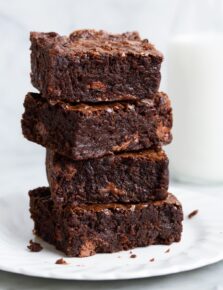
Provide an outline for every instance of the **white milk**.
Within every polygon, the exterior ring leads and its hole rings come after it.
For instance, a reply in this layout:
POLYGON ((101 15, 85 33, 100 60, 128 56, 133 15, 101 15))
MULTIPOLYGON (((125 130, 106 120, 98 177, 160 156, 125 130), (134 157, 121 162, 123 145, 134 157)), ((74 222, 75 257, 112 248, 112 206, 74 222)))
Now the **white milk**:
POLYGON ((184 35, 173 38, 169 45, 169 51, 167 55, 168 73, 168 92, 172 101, 174 121, 173 134, 173 142, 169 149, 170 164, 173 176, 177 179, 191 181, 201 183, 214 183, 223 182, 223 35, 213 34, 203 34, 199 35, 184 35))

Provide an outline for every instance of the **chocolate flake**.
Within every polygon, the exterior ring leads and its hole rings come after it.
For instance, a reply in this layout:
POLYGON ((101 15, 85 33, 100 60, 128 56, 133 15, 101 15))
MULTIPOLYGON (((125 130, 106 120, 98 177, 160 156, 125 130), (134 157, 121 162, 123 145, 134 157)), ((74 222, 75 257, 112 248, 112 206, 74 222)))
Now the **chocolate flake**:
POLYGON ((148 261, 153 262, 155 261, 155 258, 152 258, 148 261))
POLYGON ((133 254, 129 257, 131 258, 135 258, 138 257, 134 254, 133 254))
POLYGON ((169 253, 170 252, 170 248, 168 248, 165 252, 165 253, 169 253))

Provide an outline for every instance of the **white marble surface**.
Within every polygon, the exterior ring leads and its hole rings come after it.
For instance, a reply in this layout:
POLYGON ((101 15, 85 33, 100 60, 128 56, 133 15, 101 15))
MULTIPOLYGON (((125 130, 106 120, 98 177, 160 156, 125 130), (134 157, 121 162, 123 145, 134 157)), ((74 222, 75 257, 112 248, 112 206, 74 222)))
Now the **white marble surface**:
MULTIPOLYGON (((165 52, 168 35, 176 6, 178 0, 65 0, 61 1, 45 0, 34 1, 22 0, 0 0, 0 34, 1 38, 0 53, 0 90, 1 94, 0 119, 0 159, 1 163, 0 170, 0 180, 1 186, 0 193, 13 191, 26 192, 31 188, 46 184, 44 161, 45 150, 39 146, 26 141, 21 135, 20 122, 20 117, 23 110, 22 104, 25 93, 30 90, 34 90, 30 84, 29 73, 30 69, 29 62, 29 43, 28 39, 30 30, 43 31, 57 31, 63 34, 70 33, 73 29, 90 27, 106 29, 110 31, 119 32, 129 30, 139 30, 143 36, 147 37, 165 52)), ((21 276, 0 271, 0 290, 5 289, 92 289, 179 289, 189 289, 218 290, 223 289, 223 262, 190 272, 159 278, 128 281, 106 282, 90 282, 58 281, 21 276)), ((216 191, 212 188, 206 188, 211 193, 216 191)), ((163 86, 165 89, 165 72, 163 78, 163 86)), ((223 188, 218 188, 222 193, 223 200, 223 188)))

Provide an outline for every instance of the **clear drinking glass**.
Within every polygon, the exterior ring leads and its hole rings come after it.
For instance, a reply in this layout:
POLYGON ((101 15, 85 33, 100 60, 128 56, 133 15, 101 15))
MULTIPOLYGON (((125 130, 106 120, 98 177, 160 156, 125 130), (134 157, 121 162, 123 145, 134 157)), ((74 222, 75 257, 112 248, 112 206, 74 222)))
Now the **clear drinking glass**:
POLYGON ((174 116, 173 137, 173 142, 169 149, 170 165, 172 177, 179 180, 200 183, 219 183, 223 182, 223 73, 223 27, 222 0, 181 0, 177 11, 172 33, 168 44, 167 63, 167 82, 168 92, 171 98, 172 102, 174 116))

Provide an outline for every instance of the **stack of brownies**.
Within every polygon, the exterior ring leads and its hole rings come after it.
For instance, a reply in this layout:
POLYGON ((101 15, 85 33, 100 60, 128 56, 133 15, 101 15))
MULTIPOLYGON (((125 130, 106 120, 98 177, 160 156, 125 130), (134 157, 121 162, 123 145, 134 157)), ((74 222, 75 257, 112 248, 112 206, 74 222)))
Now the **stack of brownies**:
POLYGON ((163 57, 146 39, 142 40, 136 32, 120 34, 109 34, 103 31, 82 30, 74 32, 68 37, 53 33, 31 33, 31 75, 32 83, 41 93, 27 93, 24 104, 25 110, 22 121, 23 134, 26 138, 47 148, 46 159, 47 175, 50 187, 41 187, 30 191, 30 210, 35 226, 35 233, 44 240, 52 244, 69 256, 85 257, 96 253, 120 251, 155 244, 169 244, 180 240, 182 229, 182 208, 179 202, 168 190, 168 159, 160 146, 171 142, 172 112, 170 102, 166 94, 158 92, 160 80, 160 68, 163 57))

